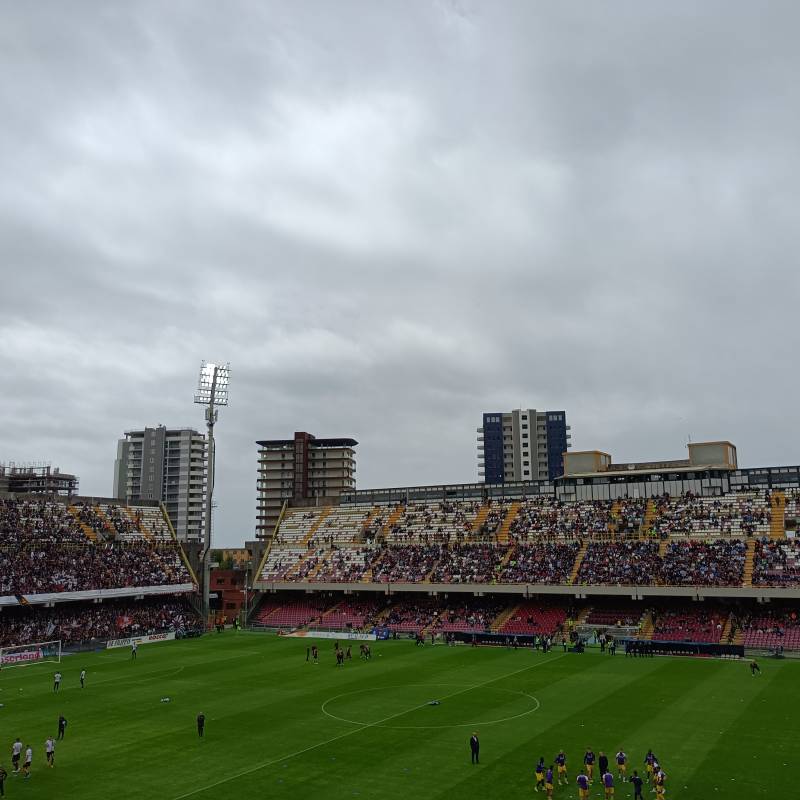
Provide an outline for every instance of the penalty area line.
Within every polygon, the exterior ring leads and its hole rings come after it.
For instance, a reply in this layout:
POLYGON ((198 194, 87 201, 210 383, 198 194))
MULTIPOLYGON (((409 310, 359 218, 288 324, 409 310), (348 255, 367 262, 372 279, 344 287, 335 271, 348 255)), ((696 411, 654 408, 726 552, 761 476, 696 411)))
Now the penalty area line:
MULTIPOLYGON (((268 767, 297 757, 368 729, 382 725, 394 719, 421 709, 428 705, 427 701, 417 706, 397 713, 371 723, 353 723, 361 726, 281 757, 267 761, 177 796, 172 800, 183 800, 242 777, 252 774, 268 767)), ((564 653, 554 657, 520 669, 459 690, 441 698, 443 701, 464 693, 519 674, 542 665, 547 664, 564 657, 564 653)))

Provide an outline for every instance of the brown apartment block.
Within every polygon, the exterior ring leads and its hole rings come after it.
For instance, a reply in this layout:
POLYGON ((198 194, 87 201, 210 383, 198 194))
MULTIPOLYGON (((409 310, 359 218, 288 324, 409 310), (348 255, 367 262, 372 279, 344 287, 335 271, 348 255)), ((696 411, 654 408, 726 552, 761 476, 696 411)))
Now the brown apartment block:
POLYGON ((270 537, 278 520, 283 503, 287 501, 291 505, 305 505, 317 498, 337 498, 344 493, 355 490, 355 448, 358 442, 350 438, 318 439, 306 432, 296 432, 293 439, 257 441, 259 455, 258 464, 256 538, 263 539, 270 537))

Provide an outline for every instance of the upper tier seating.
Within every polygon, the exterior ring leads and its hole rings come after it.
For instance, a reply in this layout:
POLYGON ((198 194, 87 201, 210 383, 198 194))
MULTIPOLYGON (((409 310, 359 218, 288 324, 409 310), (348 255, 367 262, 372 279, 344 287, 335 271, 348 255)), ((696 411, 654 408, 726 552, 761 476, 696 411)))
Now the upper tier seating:
POLYGON ((399 517, 386 532, 386 542, 390 544, 440 544, 461 542, 470 536, 480 505, 476 502, 443 501, 434 503, 409 503, 403 509, 399 517))
POLYGON ((700 536, 711 536, 728 535, 732 536, 755 535, 759 536, 768 534, 770 529, 770 516, 769 505, 763 494, 754 492, 744 492, 718 497, 697 496, 690 493, 679 497, 664 496, 656 500, 656 516, 653 523, 653 532, 663 536, 673 536, 677 534, 700 536))
MULTIPOLYGON (((70 542, 82 545, 88 542, 87 536, 74 516, 70 513, 64 504, 45 500, 18 500, 11 498, 0 498, 0 546, 11 545, 18 543, 31 542, 41 543, 70 542)), ((102 521, 96 520, 98 527, 102 528, 102 521)))

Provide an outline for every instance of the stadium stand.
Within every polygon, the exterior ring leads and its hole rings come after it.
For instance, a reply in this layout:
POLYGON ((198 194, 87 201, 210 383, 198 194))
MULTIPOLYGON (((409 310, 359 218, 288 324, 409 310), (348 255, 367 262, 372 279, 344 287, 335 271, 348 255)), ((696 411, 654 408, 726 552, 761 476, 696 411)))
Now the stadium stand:
POLYGON ((800 586, 800 543, 797 539, 774 541, 767 539, 760 539, 755 542, 754 565, 752 584, 759 586, 800 586))
POLYGON ((656 515, 653 525, 653 531, 660 536, 695 535, 700 537, 725 535, 732 536, 760 536, 769 534, 770 511, 768 501, 763 494, 752 492, 743 492, 716 497, 697 496, 690 493, 677 497, 662 496, 656 500, 656 515))
POLYGON ((108 513, 87 504, 79 504, 69 508, 60 503, 36 500, 0 499, 0 596, 79 592, 138 587, 186 586, 194 583, 178 544, 171 539, 157 542, 146 538, 121 506, 107 507, 108 513), (114 541, 119 533, 121 541, 114 541))
POLYGON ((743 643, 745 647, 770 649, 781 647, 785 650, 800 650, 800 616, 796 610, 785 609, 750 615, 746 615, 739 621, 743 634, 743 643))
POLYGON ((741 539, 717 539, 709 541, 674 541, 669 543, 664 559, 661 572, 660 581, 663 585, 722 586, 738 586, 742 584, 746 550, 746 542, 741 539))
POLYGON ((577 542, 566 543, 545 541, 540 543, 519 545, 513 548, 509 553, 500 573, 498 583, 533 583, 552 584, 567 583, 580 547, 577 542))
POLYGON ((719 643, 721 639, 727 616, 720 611, 710 611, 703 609, 682 609, 653 611, 653 622, 654 626, 652 638, 661 641, 679 641, 719 643))
POLYGON ((589 544, 580 566, 576 582, 580 584, 635 585, 648 585, 657 582, 661 571, 661 562, 658 543, 651 540, 631 540, 629 541, 593 542, 589 544))
POLYGON ((0 647, 47 640, 61 640, 63 645, 79 644, 97 640, 173 631, 180 635, 189 630, 196 629, 202 621, 186 600, 177 598, 151 598, 136 602, 124 601, 109 601, 101 604, 73 603, 60 604, 52 608, 41 606, 20 606, 4 609, 0 629, 0 647))
POLYGON ((567 614, 567 608, 558 604, 549 605, 533 601, 526 601, 515 608, 504 623, 499 628, 500 633, 512 635, 552 635, 563 629, 567 614))

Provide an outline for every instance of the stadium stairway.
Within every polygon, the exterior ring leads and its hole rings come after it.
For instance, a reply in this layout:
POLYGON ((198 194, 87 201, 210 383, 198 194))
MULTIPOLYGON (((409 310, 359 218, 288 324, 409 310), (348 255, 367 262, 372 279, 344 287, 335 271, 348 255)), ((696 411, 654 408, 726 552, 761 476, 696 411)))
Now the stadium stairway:
POLYGON ((607 526, 607 531, 612 536, 617 533, 619 525, 619 518, 620 504, 618 500, 613 501, 610 514, 611 518, 607 526))
POLYGON ((471 528, 471 532, 473 535, 477 535, 481 527, 485 521, 491 509, 491 505, 487 504, 480 507, 472 524, 471 528))
POLYGON ((670 538, 666 538, 660 541, 658 553, 659 558, 663 560, 667 553, 668 548, 670 544, 670 538))
POLYGON ((746 543, 747 547, 743 572, 743 576, 742 587, 751 587, 754 568, 754 558, 756 541, 752 538, 748 538, 746 543))
POLYGON ((384 554, 380 553, 376 559, 372 563, 364 572, 360 581, 362 583, 371 583, 373 579, 374 570, 380 563, 383 558, 384 554))
POLYGON ((68 509, 69 513, 73 516, 78 523, 81 529, 91 542, 97 542, 97 536, 94 530, 80 519, 80 513, 75 506, 69 506, 68 509))
POLYGON ((647 503, 644 519, 643 519, 640 530, 640 535, 649 535, 652 531, 653 526, 656 516, 656 508, 654 500, 650 499, 647 503))
POLYGON ((442 556, 434 562, 432 567, 426 575, 423 582, 429 583, 431 580, 433 574, 437 568, 440 564, 444 556, 442 556))
POLYGON ((153 535, 141 523, 137 518, 136 515, 129 506, 122 506, 126 515, 136 526, 144 538, 148 541, 153 541, 154 539, 153 535))
POLYGON ((509 535, 510 529, 519 512, 521 507, 521 503, 517 501, 513 501, 510 506, 503 522, 497 532, 497 541, 499 544, 506 545, 509 541, 509 535))
POLYGON ((94 506, 94 511, 103 523, 107 534, 107 538, 114 538, 117 534, 116 528, 109 517, 105 513, 100 505, 98 504, 94 506))
POLYGON ((506 548, 506 551, 497 568, 497 572, 499 575, 507 565, 516 551, 516 546, 511 545, 506 548))
POLYGON ((333 506, 328 506, 323 508, 320 514, 311 526, 303 542, 304 546, 308 547, 313 537, 320 527, 323 521, 333 512, 333 506))
POLYGON ((778 490, 774 490, 771 495, 770 534, 772 540, 785 538, 785 492, 778 490))
POLYGON ((369 513, 362 526, 361 525, 359 541, 366 541, 366 533, 369 528, 381 511, 381 506, 374 506, 369 513))
POLYGON ((720 637, 719 644, 727 644, 730 633, 734 623, 734 617, 732 613, 728 615, 728 616, 720 637))
POLYGON ((650 611, 646 611, 643 616, 640 625, 639 635, 638 638, 642 640, 651 640, 654 632, 654 625, 652 613, 650 611))
POLYGON ((522 604, 515 604, 507 608, 498 615, 490 625, 490 630, 493 632, 499 632, 502 628, 517 612, 521 605, 522 604))
POLYGON ((337 603, 327 610, 321 615, 317 621, 317 624, 324 627, 325 617, 338 609, 342 604, 341 602, 337 603))
POLYGON ((577 579, 581 564, 588 548, 588 541, 583 541, 576 557, 568 582, 569 585, 574 585, 577 579))
POLYGON ((385 540, 386 536, 403 515, 406 507, 400 504, 391 513, 381 531, 381 538, 385 540))
POLYGON ((575 619, 575 625, 585 625, 588 618, 592 610, 592 606, 586 606, 578 613, 575 619))

